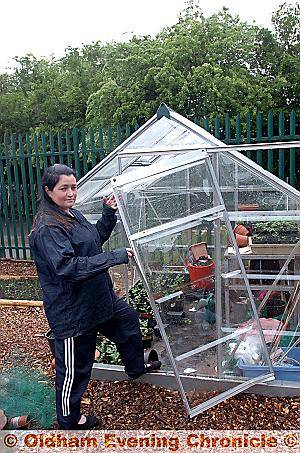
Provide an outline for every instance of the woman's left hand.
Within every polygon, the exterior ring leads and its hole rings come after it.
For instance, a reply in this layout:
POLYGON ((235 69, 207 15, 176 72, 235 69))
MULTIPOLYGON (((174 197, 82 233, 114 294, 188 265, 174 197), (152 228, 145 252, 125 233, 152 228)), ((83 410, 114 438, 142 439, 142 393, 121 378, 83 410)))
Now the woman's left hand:
POLYGON ((104 197, 102 198, 103 204, 105 204, 115 210, 117 210, 118 209, 116 200, 114 195, 113 194, 110 198, 104 197))

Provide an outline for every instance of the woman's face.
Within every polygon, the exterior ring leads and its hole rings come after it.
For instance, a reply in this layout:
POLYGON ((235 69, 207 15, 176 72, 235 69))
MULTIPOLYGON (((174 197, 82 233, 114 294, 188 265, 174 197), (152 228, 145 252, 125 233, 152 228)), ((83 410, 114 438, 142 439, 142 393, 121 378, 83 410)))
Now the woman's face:
POLYGON ((47 194, 58 207, 67 212, 74 204, 76 200, 77 194, 77 187, 76 178, 72 175, 66 176, 68 175, 61 175, 58 181, 51 192, 46 185, 45 190, 47 194))

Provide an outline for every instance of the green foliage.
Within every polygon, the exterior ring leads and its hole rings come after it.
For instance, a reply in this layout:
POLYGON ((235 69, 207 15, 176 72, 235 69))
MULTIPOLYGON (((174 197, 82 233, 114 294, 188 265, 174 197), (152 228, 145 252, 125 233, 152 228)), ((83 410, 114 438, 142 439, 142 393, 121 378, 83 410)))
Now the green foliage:
POLYGON ((151 306, 148 297, 147 293, 141 281, 138 281, 129 291, 129 302, 131 306, 133 306, 138 313, 148 313, 152 315, 153 314, 151 306))
POLYGON ((157 293, 162 297, 168 294, 171 294, 176 292, 182 289, 182 287, 184 284, 184 278, 183 274, 179 273, 180 274, 158 274, 154 280, 153 281, 152 285, 153 291, 157 293))
POLYGON ((152 336, 153 334, 153 328, 151 327, 149 327, 149 320, 147 319, 140 319, 140 326, 141 332, 143 337, 148 336, 152 336))
POLYGON ((278 244, 283 243, 296 243, 299 239, 300 235, 299 228, 297 222, 287 221, 267 221, 265 222, 256 222, 253 227, 253 231, 252 238, 254 243, 264 243, 268 244, 273 243, 278 244))
POLYGON ((189 0, 177 23, 164 29, 155 37, 135 36, 128 42, 102 44, 98 42, 78 48, 68 48, 61 59, 37 58, 31 54, 15 58, 16 66, 12 72, 0 74, 0 123, 2 131, 10 129, 16 132, 43 127, 61 128, 88 125, 101 126, 118 123, 141 124, 152 115, 162 101, 180 113, 191 118, 204 117, 211 118, 217 114, 223 116, 227 112, 239 112, 242 116, 248 111, 253 114, 259 111, 266 112, 270 109, 299 109, 300 91, 300 6, 283 3, 272 15, 274 30, 243 22, 238 16, 232 15, 227 8, 205 18, 196 0, 189 0))
POLYGON ((1 280, 0 285, 0 297, 8 299, 42 300, 42 293, 38 283, 38 278, 24 278, 19 280, 15 279, 5 280, 1 280))
POLYGON ((100 353, 100 358, 99 356, 98 362, 119 365, 117 364, 122 364, 119 352, 118 352, 115 344, 106 338, 101 338, 98 340, 97 344, 97 348, 100 353))
POLYGON ((55 417, 55 392, 49 380, 46 376, 42 375, 36 371, 28 369, 24 367, 17 367, 2 371, 0 379, 0 406, 4 411, 8 418, 24 415, 29 415, 31 429, 50 429, 55 417))
MULTIPOLYGON (((129 304, 134 307, 139 314, 149 314, 150 319, 154 317, 147 293, 141 281, 138 281, 129 291, 129 304)), ((116 347, 115 344, 106 338, 101 337, 97 343, 97 349, 99 350, 100 354, 98 361, 103 363, 118 364, 122 364, 121 359, 116 347)), ((161 292, 168 293, 177 291, 180 286, 184 283, 184 279, 182 275, 176 275, 161 274, 156 277, 153 284, 153 289, 161 292)), ((153 334, 153 328, 149 322, 149 318, 145 319, 140 316, 139 322, 142 335, 147 336, 153 334)))

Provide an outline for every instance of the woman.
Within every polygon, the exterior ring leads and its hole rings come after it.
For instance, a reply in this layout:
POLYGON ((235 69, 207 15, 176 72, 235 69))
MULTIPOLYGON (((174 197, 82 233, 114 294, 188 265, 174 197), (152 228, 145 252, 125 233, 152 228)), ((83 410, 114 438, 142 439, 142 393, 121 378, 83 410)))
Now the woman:
POLYGON ((81 398, 89 381, 94 358, 97 331, 116 343, 119 352, 125 366, 125 371, 132 380, 145 373, 160 368, 160 362, 154 362, 147 368, 144 364, 144 355, 137 312, 123 300, 116 297, 108 271, 111 266, 128 263, 134 252, 130 249, 123 248, 104 253, 101 246, 109 237, 117 221, 116 214, 117 205, 114 197, 103 199, 103 212, 102 217, 95 226, 88 222, 80 212, 72 208, 75 202, 77 194, 76 174, 73 169, 61 164, 55 164, 47 169, 42 178, 42 191, 38 210, 30 237, 30 246, 37 269, 40 285, 43 291, 44 309, 55 339, 56 389, 56 408, 59 427, 63 429, 90 429, 98 425, 99 421, 93 415, 85 416, 80 413, 81 398))

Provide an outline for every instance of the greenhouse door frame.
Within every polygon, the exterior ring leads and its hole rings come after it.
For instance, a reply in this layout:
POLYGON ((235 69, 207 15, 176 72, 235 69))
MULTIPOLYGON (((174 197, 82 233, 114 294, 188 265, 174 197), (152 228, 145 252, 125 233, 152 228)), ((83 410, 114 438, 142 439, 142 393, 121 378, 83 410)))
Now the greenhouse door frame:
MULTIPOLYGON (((198 159, 194 159, 188 163, 173 168, 174 172, 184 169, 191 168, 197 162, 199 163, 205 161, 211 178, 214 197, 218 201, 216 206, 204 211, 197 213, 197 219, 202 219, 209 216, 214 219, 222 219, 225 223, 231 241, 236 251, 236 255, 247 292, 253 313, 253 318, 256 322, 258 327, 258 332, 266 359, 269 370, 268 374, 261 375, 243 382, 238 381, 237 385, 192 408, 190 407, 171 347, 166 333, 165 328, 149 285, 146 276, 145 270, 139 255, 139 250, 135 242, 143 237, 143 241, 147 241, 154 234, 159 234, 159 228, 155 227, 140 233, 131 234, 126 218, 124 209, 118 198, 117 190, 122 190, 122 186, 126 186, 127 182, 119 184, 117 178, 112 178, 112 188, 117 201, 120 215, 130 244, 134 252, 136 265, 146 290, 157 322, 176 378, 183 402, 190 418, 222 402, 228 398, 236 395, 248 389, 256 384, 270 381, 275 379, 272 364, 268 352, 252 293, 241 256, 238 249, 235 237, 212 164, 209 155, 206 153, 198 159)), ((195 214, 182 218, 177 221, 170 222, 174 225, 167 230, 170 235, 173 231, 183 231, 182 220, 185 226, 188 225, 188 218, 196 220, 195 214)), ((220 345, 233 336, 227 335, 225 337, 219 338, 211 343, 207 343, 208 349, 220 345)), ((164 174, 170 174, 172 167, 161 171, 154 172, 151 176, 164 176, 164 174)), ((216 312, 222 310, 220 295, 216 294, 216 312)), ((216 247, 220 246, 220 228, 216 235, 216 247)), ((220 269, 216 268, 216 282, 221 279, 220 269)), ((216 377, 216 381, 224 381, 224 378, 216 377)), ((152 154, 159 154, 159 151, 155 149, 152 154)), ((162 226, 162 230, 166 230, 166 226, 162 226)), ((220 288, 217 282, 215 288, 220 288)), ((160 154, 166 154, 165 150, 160 154)), ((203 378, 206 376, 197 375, 203 378)), ((142 177, 137 179, 147 179, 142 177)), ((212 158, 216 158, 215 154, 212 158)))

